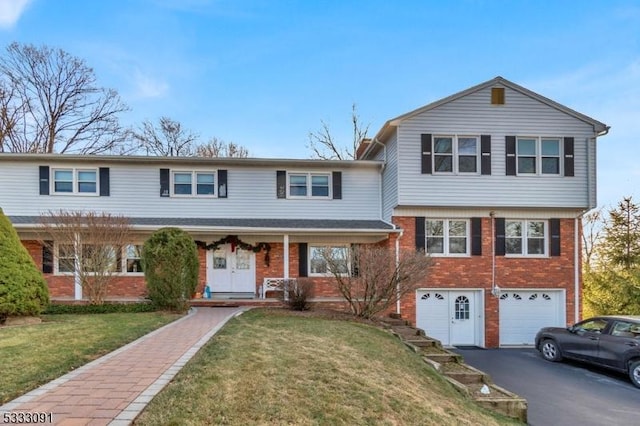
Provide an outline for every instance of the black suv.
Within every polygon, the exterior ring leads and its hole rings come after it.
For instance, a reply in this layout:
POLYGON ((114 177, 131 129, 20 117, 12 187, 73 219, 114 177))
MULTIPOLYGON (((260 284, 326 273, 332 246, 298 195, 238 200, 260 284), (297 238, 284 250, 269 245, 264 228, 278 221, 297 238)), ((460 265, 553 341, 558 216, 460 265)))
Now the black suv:
POLYGON ((549 327, 541 329, 536 335, 535 346, 546 360, 555 362, 567 358, 586 362, 628 374, 631 381, 636 387, 640 387, 640 316, 598 316, 580 322, 568 328, 549 327))

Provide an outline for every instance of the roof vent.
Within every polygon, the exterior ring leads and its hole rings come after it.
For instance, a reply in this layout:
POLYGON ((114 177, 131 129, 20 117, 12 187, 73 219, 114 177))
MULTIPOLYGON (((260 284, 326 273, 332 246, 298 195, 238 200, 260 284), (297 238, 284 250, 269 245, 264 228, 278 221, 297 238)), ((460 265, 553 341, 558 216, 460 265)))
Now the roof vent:
POLYGON ((504 105, 505 103, 505 89, 501 87, 493 87, 491 90, 491 104, 494 105, 504 105))

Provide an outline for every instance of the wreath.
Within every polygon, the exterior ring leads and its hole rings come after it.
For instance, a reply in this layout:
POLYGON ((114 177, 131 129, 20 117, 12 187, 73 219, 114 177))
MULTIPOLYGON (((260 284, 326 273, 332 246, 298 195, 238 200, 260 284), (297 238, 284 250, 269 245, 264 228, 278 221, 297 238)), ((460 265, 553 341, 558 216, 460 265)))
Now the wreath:
POLYGON ((264 242, 260 242, 254 245, 249 244, 242 241, 235 235, 229 235, 209 244, 202 241, 195 241, 198 247, 208 250, 217 250, 221 245, 230 244, 232 252, 235 252, 236 248, 257 253, 263 250, 265 251, 265 255, 264 259, 266 266, 269 266, 270 258, 269 253, 271 249, 270 245, 264 242))

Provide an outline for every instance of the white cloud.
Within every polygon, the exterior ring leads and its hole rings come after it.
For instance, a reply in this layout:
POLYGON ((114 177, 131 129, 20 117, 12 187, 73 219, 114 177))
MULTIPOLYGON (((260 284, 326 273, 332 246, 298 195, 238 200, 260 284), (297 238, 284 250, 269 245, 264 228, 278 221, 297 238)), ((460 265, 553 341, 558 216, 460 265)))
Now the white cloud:
POLYGON ((12 28, 19 19, 23 13, 26 9, 31 0, 0 0, 0 28, 7 29, 12 28))
POLYGON ((137 68, 134 73, 134 85, 135 83, 134 96, 137 98, 161 98, 168 92, 169 86, 166 82, 144 73, 137 68))

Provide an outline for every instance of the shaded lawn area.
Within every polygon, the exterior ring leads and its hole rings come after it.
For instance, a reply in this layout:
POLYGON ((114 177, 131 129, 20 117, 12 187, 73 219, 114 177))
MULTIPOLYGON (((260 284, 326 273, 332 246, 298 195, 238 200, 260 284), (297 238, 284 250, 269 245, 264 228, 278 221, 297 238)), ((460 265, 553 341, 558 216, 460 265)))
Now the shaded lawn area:
POLYGON ((156 396, 135 422, 136 425, 267 424, 392 424, 474 425, 519 424, 511 420, 485 411, 463 397, 420 359, 419 355, 407 350, 399 340, 383 330, 359 323, 298 315, 284 311, 255 309, 233 319, 207 343, 163 391, 156 396))
POLYGON ((150 313, 124 313, 77 315, 43 315, 43 324, 0 328, 0 404, 5 403, 84 364, 112 351, 180 317, 176 314, 154 312, 150 313))

